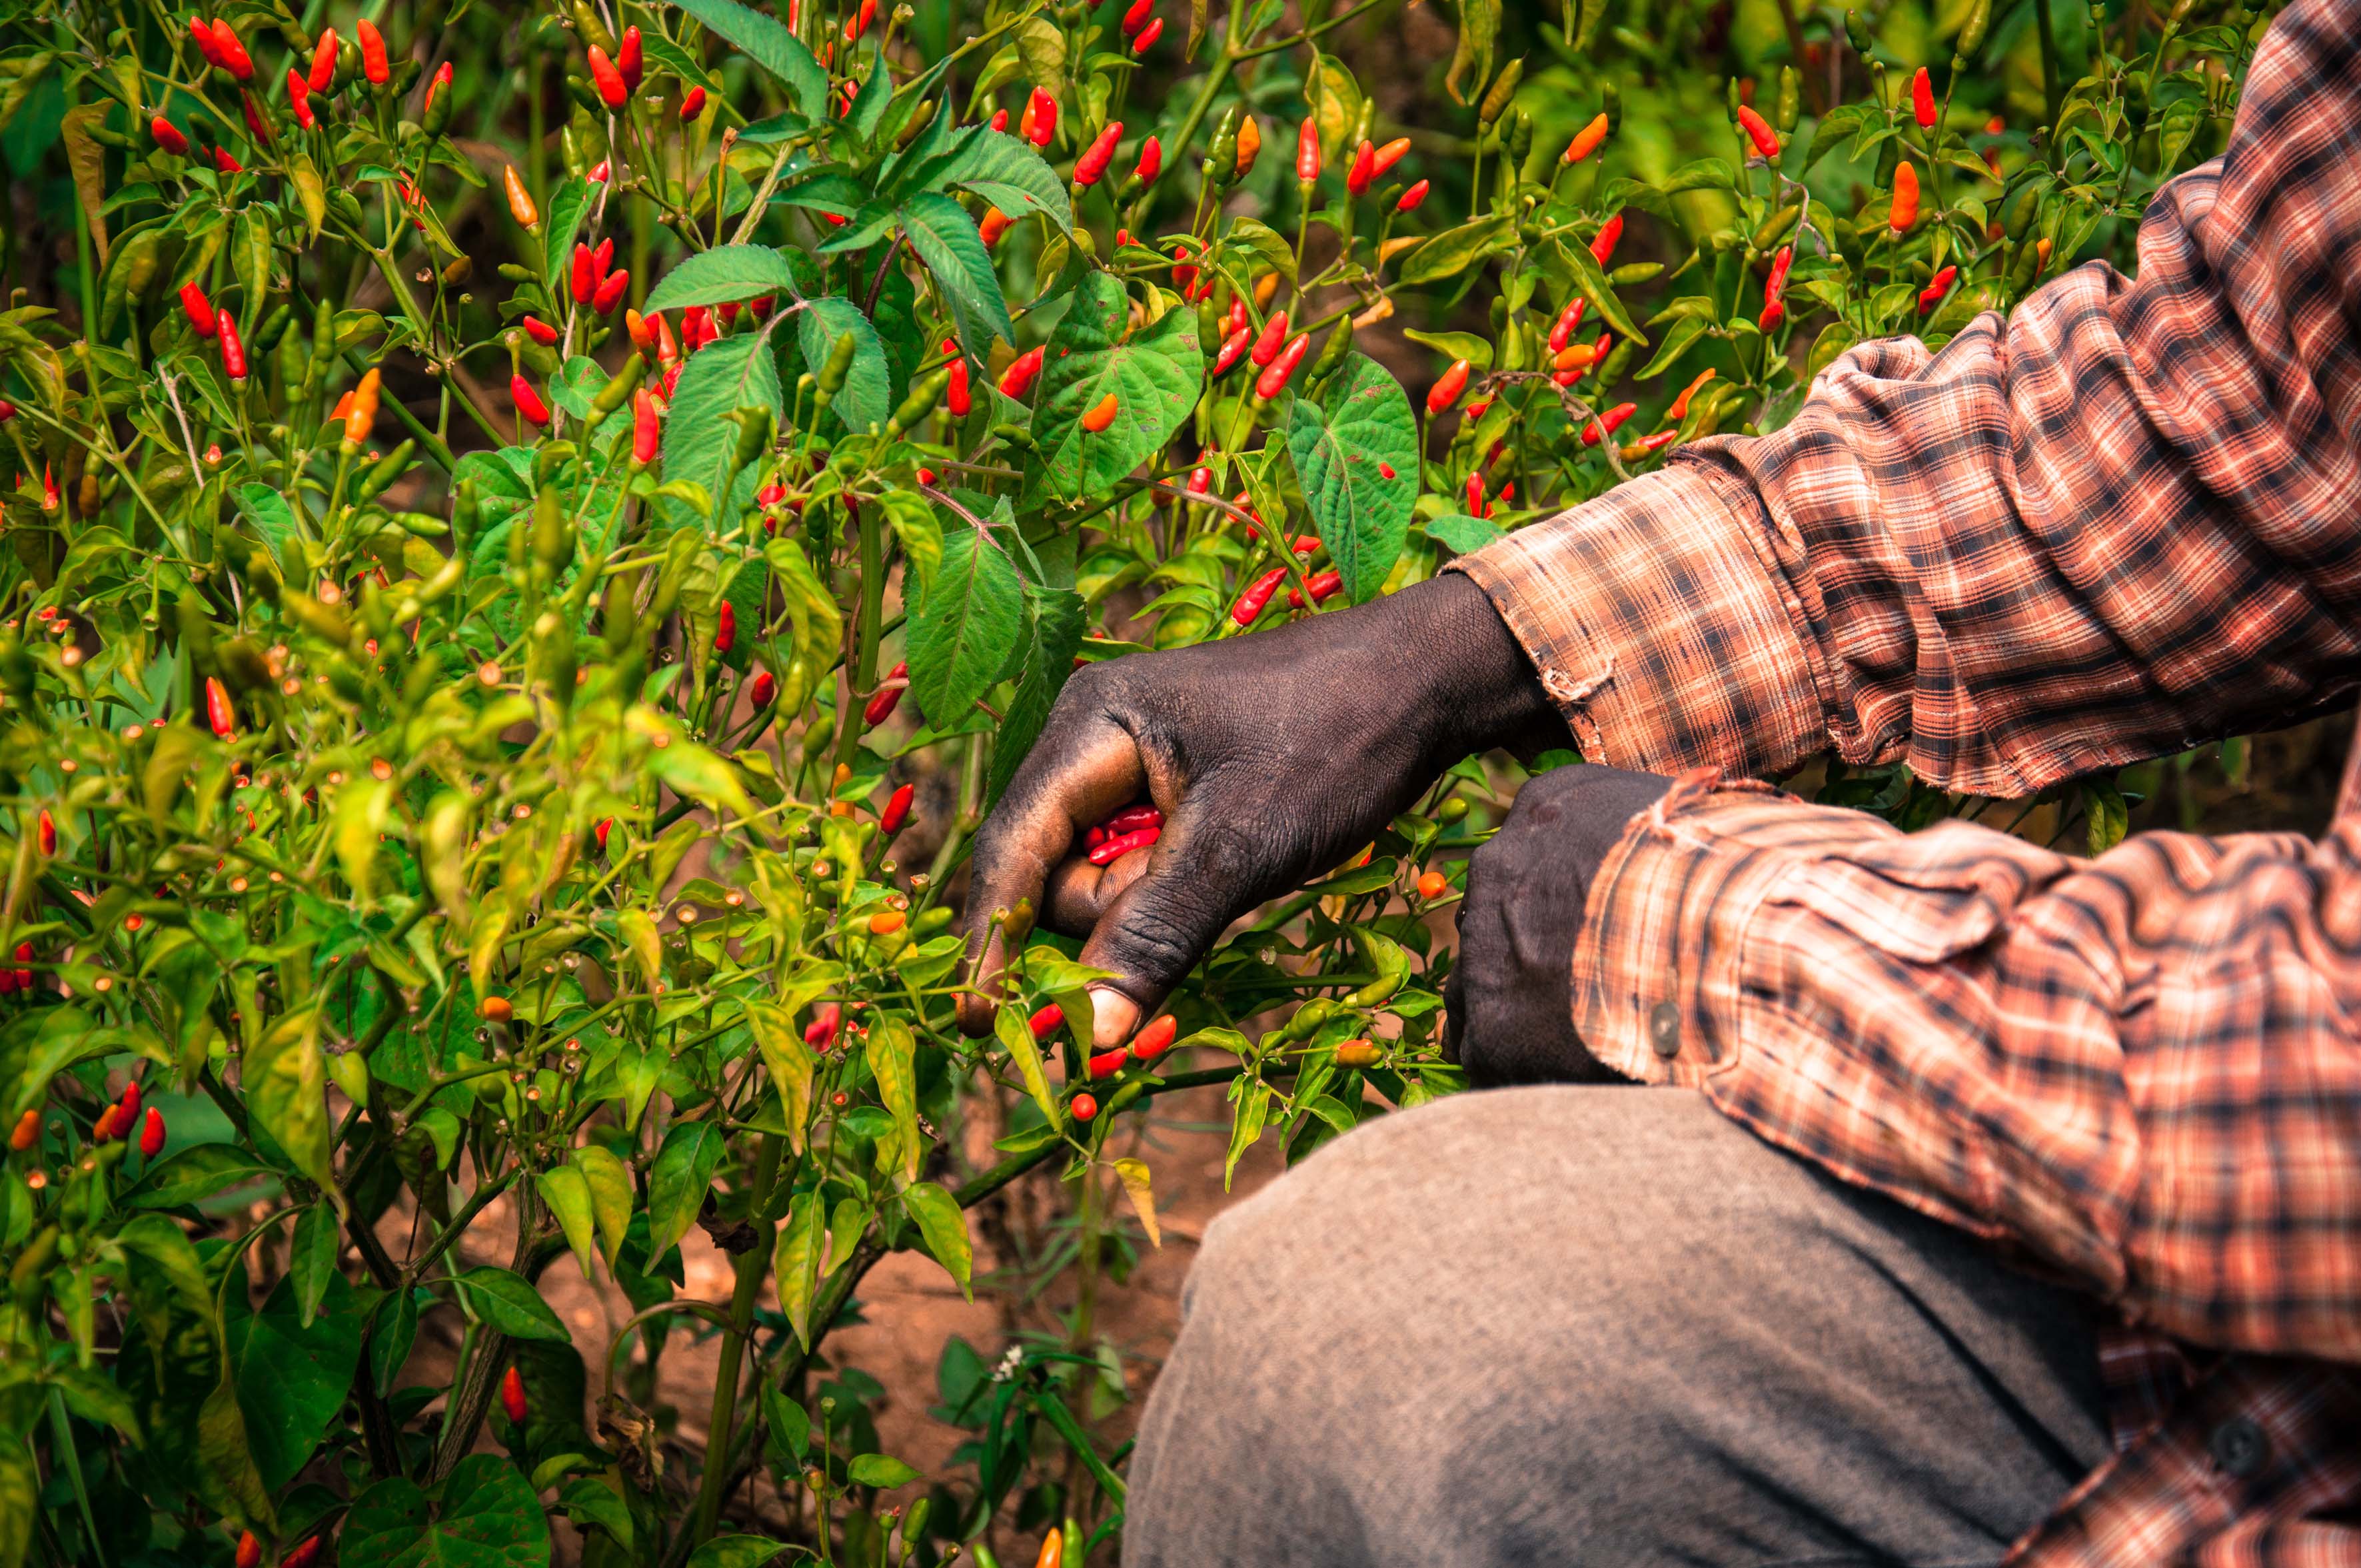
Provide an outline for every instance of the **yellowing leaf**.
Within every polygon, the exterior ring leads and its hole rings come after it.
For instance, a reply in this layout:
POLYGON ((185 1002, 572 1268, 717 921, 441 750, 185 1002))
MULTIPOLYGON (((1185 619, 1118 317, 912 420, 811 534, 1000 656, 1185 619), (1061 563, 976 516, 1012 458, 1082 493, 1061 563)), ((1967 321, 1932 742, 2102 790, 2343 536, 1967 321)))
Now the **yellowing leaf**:
POLYGON ((1160 1248, 1160 1230, 1157 1216, 1149 1168, 1143 1160, 1126 1157, 1115 1161, 1116 1173, 1151 1244, 1160 1248))
POLYGON ((1047 1079, 1038 1047, 1026 1017, 1013 1005, 1003 1005, 995 1015, 994 1028, 997 1040, 1009 1052, 1029 1093, 1053 1127, 1062 1122, 1057 1102, 1047 1079))
POLYGON ((884 1106, 894 1117, 896 1128, 898 1164, 905 1179, 916 1179, 921 1158, 921 1141, 917 1125, 915 1068, 916 1040, 907 1024, 896 1015, 886 1014, 872 1016, 865 1052, 884 1106))
POLYGON ((619 1157, 602 1146, 591 1144, 574 1149, 570 1159, 585 1181, 602 1252, 611 1269, 629 1224, 633 1204, 633 1190, 628 1168, 619 1157))
POLYGON ((591 1259, 595 1245, 594 1204, 588 1185, 581 1170, 570 1165, 555 1167, 539 1173, 535 1180, 544 1201, 557 1219, 587 1281, 591 1277, 591 1259))
POLYGON ((744 1015, 781 1103, 789 1142, 796 1152, 803 1152, 816 1063, 812 1053, 794 1025, 792 1014, 772 1002, 750 1001, 744 1003, 744 1015))
POLYGON ((334 842, 347 882, 357 900, 369 898, 379 842, 393 802, 394 783, 371 777, 344 785, 338 792, 335 807, 334 842))

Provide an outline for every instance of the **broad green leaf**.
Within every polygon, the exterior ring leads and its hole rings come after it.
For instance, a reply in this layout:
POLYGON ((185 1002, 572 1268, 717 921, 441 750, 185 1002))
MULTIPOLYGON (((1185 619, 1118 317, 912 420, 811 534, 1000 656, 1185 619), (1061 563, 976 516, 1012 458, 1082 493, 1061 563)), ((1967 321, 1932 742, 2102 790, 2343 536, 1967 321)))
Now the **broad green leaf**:
POLYGON ((1070 589, 1041 589, 1027 594, 1027 652, 1015 690, 994 738, 987 796, 996 802, 1045 725, 1051 707, 1073 668, 1072 661, 1082 643, 1086 612, 1081 597, 1070 589))
POLYGON ((897 1014, 872 1014, 864 1053, 883 1105, 895 1121, 898 1165, 906 1179, 915 1179, 922 1157, 921 1136, 917 1124, 915 1037, 907 1023, 897 1014))
POLYGON ((1071 227, 1073 219, 1065 182, 1031 146, 1009 134, 978 126, 970 130, 937 179, 939 185, 967 189, 1013 219, 1044 212, 1060 230, 1071 227))
POLYGON ((225 1363, 235 1383, 247 1442, 263 1485, 276 1491, 303 1466, 349 1396, 358 1361, 365 1312, 351 1284, 333 1273, 324 1288, 323 1310, 308 1326, 302 1321, 292 1280, 283 1278, 258 1310, 247 1309, 243 1291, 234 1287, 226 1293, 222 1318, 225 1363))
POLYGON ((415 1340, 422 1290, 412 1289, 397 1291, 381 1304, 366 1343, 371 1385, 380 1398, 390 1395, 405 1365, 415 1340))
POLYGON ((259 533, 280 563, 282 570, 298 581, 302 579, 291 564, 301 564, 300 543, 303 532, 294 511, 281 493, 263 484, 250 481, 238 488, 239 508, 253 520, 259 533))
POLYGON ((1193 311, 1171 310, 1153 323, 1132 331, 1129 301, 1120 282, 1104 272, 1093 272, 1075 292, 1050 339, 1030 431, 1039 444, 1028 469, 1020 510, 1031 510, 1045 501, 1081 502, 1107 492, 1115 484, 1160 451, 1193 407, 1202 389, 1203 367, 1193 311), (1111 394, 1118 400, 1115 421, 1101 432, 1085 431, 1082 417, 1111 394))
POLYGON ((381 1480, 356 1497, 337 1542, 337 1560, 342 1568, 544 1568, 550 1560, 551 1541, 543 1509, 527 1479, 504 1455, 479 1453, 465 1456, 432 1495, 406 1476, 381 1480))
POLYGON ((810 1318, 823 1235, 825 1201, 817 1191, 797 1199, 776 1240, 774 1256, 774 1284, 780 1305, 799 1342, 808 1349, 812 1342, 810 1318))
POLYGON ((753 1535, 738 1534, 716 1538, 702 1544, 688 1557, 686 1568, 760 1568, 785 1550, 785 1543, 753 1535))
POLYGON ((950 531, 934 583, 911 614, 906 642, 912 693, 928 722, 939 728, 958 722, 994 682, 1024 624, 1023 587, 1015 566, 998 543, 974 528, 961 525, 950 531))
POLYGON ((594 1203, 588 1185, 581 1170, 571 1165, 553 1167, 537 1174, 536 1181, 543 1201, 557 1219, 587 1281, 592 1277, 591 1261, 597 1245, 594 1203))
POLYGON ((579 1530, 592 1525, 604 1530, 628 1551, 634 1538, 634 1528, 628 1507, 612 1486, 598 1478, 583 1477, 569 1483, 561 1493, 557 1502, 579 1530))
MULTIPOLYGON (((731 518, 751 502, 759 480, 756 464, 739 474, 735 490, 728 498, 721 495, 722 480, 734 454, 739 430, 726 416, 740 408, 769 407, 784 420, 785 410, 775 362, 764 332, 726 336, 688 356, 664 422, 661 449, 664 478, 696 483, 716 499, 719 516, 731 518)), ((675 523, 695 520, 695 510, 683 501, 668 503, 675 523)))
POLYGON ((569 1342, 572 1335, 532 1285, 511 1270, 483 1265, 456 1276, 453 1282, 460 1288, 478 1315, 494 1329, 512 1338, 569 1342))
POLYGON ((743 1004, 744 1014, 774 1091, 778 1093, 791 1146, 799 1155, 805 1146, 805 1128, 809 1117, 812 1085, 816 1069, 814 1056, 794 1024, 791 1011, 773 1003, 750 1000, 743 1004))
POLYGON ((1068 53, 1066 35, 1051 17, 1038 13, 1028 17, 1016 31, 1015 45, 1033 84, 1060 101, 1066 97, 1068 53))
POLYGON ((1441 232, 1402 258, 1399 276, 1403 286, 1414 287, 1454 278, 1509 247, 1514 243, 1515 226, 1512 215, 1504 214, 1480 218, 1441 232))
POLYGON ((828 116, 829 93, 828 74, 806 46, 780 21, 730 0, 678 0, 679 7, 746 54, 788 90, 805 119, 816 122, 828 116))
POLYGON ((1428 538, 1460 554, 1473 554, 1507 535, 1496 523, 1462 513, 1454 513, 1432 520, 1423 526, 1428 538))
POLYGON ((837 295, 809 299, 807 308, 798 314, 798 343, 806 362, 815 372, 827 363, 838 337, 849 331, 854 334, 856 345, 851 370, 830 408, 850 430, 859 433, 885 422, 891 412, 890 375, 883 345, 873 324, 856 303, 837 295))
POLYGON ((972 1248, 964 1213, 950 1192, 934 1182, 914 1182, 900 1194, 905 1208, 916 1223, 930 1255, 949 1272, 965 1294, 972 1296, 970 1282, 972 1261, 972 1248))
POLYGON ((648 1203, 652 1255, 660 1255, 676 1244, 697 1220, 724 1152, 725 1140, 720 1129, 708 1122, 677 1123, 668 1133, 649 1172, 648 1203))
POLYGON ((1403 547, 1418 491, 1419 455, 1417 426, 1405 394, 1390 374, 1370 358, 1355 352, 1343 370, 1316 396, 1297 396, 1289 412, 1287 444, 1308 509, 1354 603, 1365 602, 1380 592, 1403 547))
POLYGON ((226 1190, 258 1178, 276 1178, 280 1173, 258 1157, 230 1143, 197 1145, 171 1155, 149 1168, 118 1201, 127 1208, 161 1209, 199 1202, 226 1190))
POLYGON ((247 1107, 256 1124, 276 1142, 306 1177, 325 1189, 334 1185, 327 1113, 324 1099, 326 1073, 317 1037, 319 1016, 315 1006, 282 1016, 244 1057, 240 1072, 247 1107))
POLYGON ((923 1473, 898 1459, 881 1453, 870 1453, 854 1457, 848 1466, 848 1475, 856 1483, 882 1489, 890 1489, 920 1478, 923 1473))
POLYGON ((795 298, 800 291, 791 265, 785 255, 773 247, 750 244, 720 246, 688 257, 670 270, 651 291, 643 309, 646 313, 700 305, 715 305, 772 293, 795 298))
POLYGON ((994 1031, 997 1040, 1009 1053, 1027 1090, 1050 1126, 1061 1125, 1063 1119, 1047 1078, 1038 1046, 1021 1010, 1012 1004, 1003 1004, 994 1015, 994 1031))
POLYGON ((1153 1245, 1160 1248, 1160 1231, 1156 1210, 1150 1169, 1145 1162, 1136 1158, 1126 1157, 1115 1161, 1115 1169, 1123 1187, 1153 1245))
POLYGON ((601 1249, 611 1271, 632 1213, 633 1193, 630 1171, 621 1160, 601 1145, 588 1144, 574 1149, 571 1156, 572 1164, 582 1175, 589 1195, 601 1249))
POLYGON ((914 194, 901 208, 899 223, 911 248, 934 279, 939 291, 950 304, 963 349, 977 363, 986 363, 994 339, 1014 343, 1015 332, 996 273, 973 219, 955 201, 935 192, 914 194))

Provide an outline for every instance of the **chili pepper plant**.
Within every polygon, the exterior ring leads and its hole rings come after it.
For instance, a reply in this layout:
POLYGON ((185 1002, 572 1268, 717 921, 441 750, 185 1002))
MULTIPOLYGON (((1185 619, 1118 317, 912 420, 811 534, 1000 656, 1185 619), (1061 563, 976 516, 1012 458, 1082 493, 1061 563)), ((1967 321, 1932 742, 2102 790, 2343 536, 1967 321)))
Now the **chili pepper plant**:
MULTIPOLYGON (((1455 26, 1388 0, 1312 3, 624 0, 176 5, 13 0, 0 14, 0 144, 18 179, 0 354, 0 1563, 542 1562, 557 1538, 595 1563, 986 1561, 1015 1519, 1081 1559, 1121 1532, 1125 1363, 1077 1295, 1059 1331, 946 1354, 939 1397, 973 1442, 933 1475, 878 1449, 871 1408, 886 1391, 829 1352, 881 1257, 922 1253, 960 1288, 1035 1292, 1113 1270, 1160 1238, 1143 1122, 1175 1090, 1224 1086, 1230 1168, 1266 1137, 1297 1158, 1366 1119, 1456 1088, 1438 1036, 1461 852, 1499 817, 1518 773, 1494 758, 1461 765, 1354 861, 1262 913, 1129 1045, 1090 1057, 1089 970, 1025 908, 964 912, 1027 939, 993 1038, 958 1036, 959 888, 971 839, 1078 663, 1242 635, 1367 601, 1717 434, 1773 429, 1842 350, 1897 332, 1933 345, 2087 257, 2129 264, 2135 221, 2158 182, 2220 148, 2263 14, 2235 3, 1824 6, 1459 4, 1455 26), (1014 1182, 1052 1185, 1075 1239, 1034 1267, 978 1270, 971 1212, 1014 1182), (621 1332, 586 1340, 544 1298, 575 1270, 629 1298, 621 1332), (703 1410, 658 1409, 656 1366, 691 1343, 717 1356, 703 1410), (715 1299, 685 1290, 678 1244, 701 1232, 731 1261, 715 1299), (1450 55, 1418 81, 1410 28, 1450 55)), ((1899 771, 1827 769, 1826 794, 1912 823, 1966 808, 1899 771)), ((1145 803, 1092 831, 1093 859, 1148 851, 1161 820, 1145 803)), ((2124 794, 2094 780, 2073 794, 2094 844, 2123 831, 2124 794)))

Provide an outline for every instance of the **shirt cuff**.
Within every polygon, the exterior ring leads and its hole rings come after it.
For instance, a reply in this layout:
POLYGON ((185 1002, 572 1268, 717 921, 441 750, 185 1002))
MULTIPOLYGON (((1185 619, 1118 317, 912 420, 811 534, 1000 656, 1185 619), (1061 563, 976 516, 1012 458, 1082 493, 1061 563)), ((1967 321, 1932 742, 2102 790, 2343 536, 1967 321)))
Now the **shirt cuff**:
POLYGON ((1775 569, 1769 514, 1745 480, 1704 460, 1686 460, 1623 484, 1602 497, 1449 564, 1484 588, 1562 707, 1587 761, 1663 774, 1704 765, 1743 776, 1771 775, 1794 767, 1828 745, 1827 723, 1792 608, 1775 569))

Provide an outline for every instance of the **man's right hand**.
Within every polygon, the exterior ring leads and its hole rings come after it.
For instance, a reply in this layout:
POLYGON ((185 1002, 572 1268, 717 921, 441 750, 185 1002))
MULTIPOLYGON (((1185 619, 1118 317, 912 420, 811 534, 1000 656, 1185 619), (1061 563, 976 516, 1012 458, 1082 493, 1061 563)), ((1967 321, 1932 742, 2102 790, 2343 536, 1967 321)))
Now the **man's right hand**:
POLYGON ((1323 614, 1275 631, 1091 665, 1069 680, 1040 737, 978 837, 967 911, 969 992, 961 998, 961 1025, 972 1036, 990 1031, 1005 958, 994 915, 1030 899, 1048 928, 1085 939, 1081 960, 1115 975, 1093 987, 1095 1047, 1119 1043, 1209 949, 1233 918, 1347 859, 1462 756, 1500 745, 1527 754, 1572 740, 1530 663, 1481 588, 1454 574, 1356 609, 1323 614), (1079 853, 1086 829, 1144 797, 1166 816, 1159 842, 1100 868, 1079 853))

